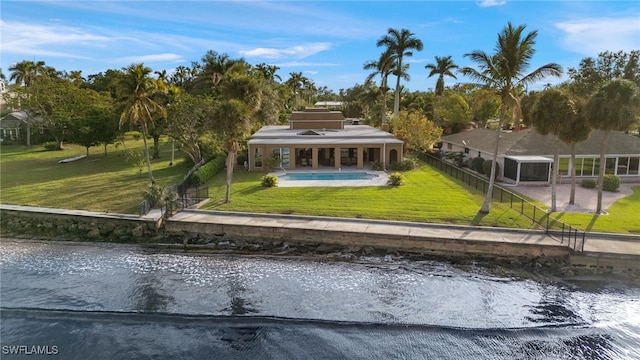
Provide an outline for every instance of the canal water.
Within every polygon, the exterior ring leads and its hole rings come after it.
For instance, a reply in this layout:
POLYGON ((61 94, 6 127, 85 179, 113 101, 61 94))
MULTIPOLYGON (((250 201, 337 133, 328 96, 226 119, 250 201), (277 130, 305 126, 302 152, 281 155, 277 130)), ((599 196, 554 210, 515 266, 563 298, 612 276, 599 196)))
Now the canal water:
POLYGON ((640 359, 640 284, 601 280, 563 281, 549 277, 496 274, 490 266, 459 266, 443 261, 410 261, 402 258, 372 257, 346 262, 304 258, 155 252, 133 245, 3 240, 0 244, 0 350, 0 358, 63 359, 475 359, 640 359))

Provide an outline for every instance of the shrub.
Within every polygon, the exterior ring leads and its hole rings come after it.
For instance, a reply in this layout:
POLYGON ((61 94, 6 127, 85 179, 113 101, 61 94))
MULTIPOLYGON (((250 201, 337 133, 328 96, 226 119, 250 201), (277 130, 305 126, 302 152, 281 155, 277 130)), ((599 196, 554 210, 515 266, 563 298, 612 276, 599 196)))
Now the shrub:
POLYGON ((239 165, 244 165, 245 161, 248 161, 248 155, 245 153, 239 153, 236 158, 238 166, 239 165))
POLYGON ((404 184, 404 175, 398 172, 395 172, 390 174, 388 178, 387 185, 392 186, 400 186, 404 184))
POLYGON ((406 159, 401 162, 397 162, 391 163, 390 168, 391 170, 398 171, 407 171, 412 170, 415 168, 415 164, 414 160, 406 159))
POLYGON ((192 174, 189 183, 195 186, 201 185, 207 183, 210 179, 221 171, 225 166, 226 157, 222 154, 217 156, 202 166, 192 174))
POLYGON ((131 138, 135 140, 139 140, 142 139, 142 133, 138 131, 127 131, 129 132, 125 132, 125 137, 131 138))
POLYGON ((382 162, 378 161, 373 161, 371 164, 371 170, 376 171, 382 171, 384 170, 384 166, 382 162))
POLYGON ((149 186, 145 191, 144 197, 149 203, 152 208, 156 207, 162 204, 164 197, 164 188, 156 184, 152 184, 154 185, 149 186))
POLYGON ((620 178, 612 174, 605 174, 603 178, 603 189, 604 191, 615 192, 617 191, 620 185, 620 178))
POLYGON ((484 169, 484 158, 480 157, 474 157, 471 163, 471 168, 477 172, 481 174, 487 174, 487 173, 484 169))
MULTIPOLYGON (((484 173, 487 177, 489 177, 491 172, 491 168, 493 161, 491 160, 485 160, 482 165, 484 173)), ((496 163, 495 177, 493 178, 498 178, 499 170, 500 172, 499 163, 496 163)))
POLYGON ((50 141, 52 142, 45 142, 43 145, 45 151, 54 151, 59 150, 55 141, 50 141))
POLYGON ((446 158, 452 161, 456 166, 461 167, 463 166, 463 162, 466 155, 462 152, 448 152, 446 156, 446 158))
POLYGON ((278 180, 277 176, 273 175, 264 175, 261 179, 261 185, 264 187, 277 187, 278 185, 278 180))
POLYGON ((596 186, 596 181, 589 179, 585 179, 581 181, 581 186, 584 188, 595 188, 596 186))

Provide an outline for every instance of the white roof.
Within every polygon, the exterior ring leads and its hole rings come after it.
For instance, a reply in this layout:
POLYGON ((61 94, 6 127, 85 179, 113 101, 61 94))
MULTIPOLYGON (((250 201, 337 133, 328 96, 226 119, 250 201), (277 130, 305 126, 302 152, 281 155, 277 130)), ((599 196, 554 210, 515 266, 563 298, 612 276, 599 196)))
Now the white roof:
POLYGON ((553 159, 547 157, 534 155, 524 155, 518 156, 509 155, 504 157, 508 159, 514 160, 521 163, 552 163, 553 159))
POLYGON ((281 144, 285 145, 296 144, 323 145, 356 144, 389 144, 393 143, 402 145, 403 141, 396 139, 392 134, 372 127, 367 125, 345 125, 343 129, 291 129, 287 125, 281 126, 266 126, 262 128, 254 134, 247 144, 252 145, 262 144, 266 145, 281 144))

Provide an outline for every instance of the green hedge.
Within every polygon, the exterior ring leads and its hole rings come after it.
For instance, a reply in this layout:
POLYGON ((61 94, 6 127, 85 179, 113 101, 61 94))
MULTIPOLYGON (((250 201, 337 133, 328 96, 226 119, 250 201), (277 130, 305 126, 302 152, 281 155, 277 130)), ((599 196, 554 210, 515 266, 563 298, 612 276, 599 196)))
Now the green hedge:
POLYGON ((596 186, 596 181, 589 179, 583 179, 581 182, 581 186, 584 188, 595 188, 596 186))
POLYGON ((225 168, 226 156, 221 154, 217 156, 202 166, 192 174, 189 180, 189 183, 194 186, 198 186, 206 183, 217 174, 225 168))
MULTIPOLYGON (((493 161, 491 160, 485 160, 483 163, 482 168, 483 166, 484 174, 487 176, 485 177, 490 177, 491 169, 493 161)), ((496 163, 495 175, 494 179, 497 179, 500 172, 500 168, 499 163, 496 163)))
POLYGON ((472 159, 471 165, 472 169, 481 174, 486 174, 486 173, 483 166, 485 159, 481 157, 476 157, 472 159))
POLYGON ((620 184, 620 179, 616 176, 612 174, 605 174, 603 178, 603 190, 606 191, 610 192, 614 192, 618 191, 620 184))

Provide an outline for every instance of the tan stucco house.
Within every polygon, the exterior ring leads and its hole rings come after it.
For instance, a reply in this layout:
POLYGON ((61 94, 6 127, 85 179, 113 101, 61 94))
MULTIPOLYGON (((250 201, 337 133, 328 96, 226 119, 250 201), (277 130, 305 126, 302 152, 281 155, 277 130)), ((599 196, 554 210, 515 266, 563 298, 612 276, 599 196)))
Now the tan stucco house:
POLYGON ((293 112, 290 116, 288 125, 266 126, 254 133, 248 143, 248 170, 253 171, 268 171, 265 164, 266 157, 275 154, 279 160, 278 168, 289 170, 306 168, 310 169, 354 167, 358 169, 368 168, 372 162, 380 162, 387 166, 392 163, 401 161, 403 152, 403 142, 397 139, 391 134, 367 125, 361 125, 356 122, 349 124, 340 111, 331 111, 325 108, 310 108, 303 111, 293 112))
MULTIPOLYGON (((563 178, 570 178, 570 169, 575 166, 577 177, 582 179, 589 178, 594 179, 598 177, 599 167, 599 153, 603 132, 598 130, 592 131, 589 139, 576 145, 576 164, 571 164, 570 158, 571 152, 570 146, 556 139, 552 134, 542 135, 530 128, 518 131, 502 132, 499 146, 498 157, 499 171, 498 178, 511 183, 529 182, 550 183, 553 158, 557 144, 560 154, 558 167, 561 182, 563 178)), ((606 173, 616 175, 624 182, 640 182, 640 137, 622 132, 612 131, 608 139, 605 149, 606 164, 605 169, 606 173)), ((495 130, 479 128, 442 137, 442 152, 463 152, 467 158, 480 157, 488 160, 492 159, 495 146, 495 130)))

